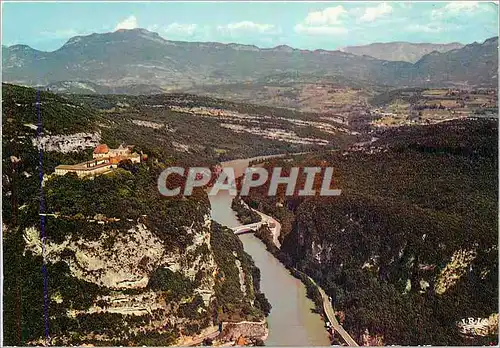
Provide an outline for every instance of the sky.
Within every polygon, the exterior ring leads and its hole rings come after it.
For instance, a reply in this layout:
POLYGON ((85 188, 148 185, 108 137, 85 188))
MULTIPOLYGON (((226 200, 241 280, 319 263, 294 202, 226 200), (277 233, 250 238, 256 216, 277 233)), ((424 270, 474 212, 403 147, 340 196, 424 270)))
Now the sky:
POLYGON ((158 33, 168 40, 231 42, 256 45, 260 47, 274 47, 280 45, 288 45, 295 48, 332 50, 351 45, 362 45, 374 42, 402 41, 443 43, 454 42, 468 43, 481 42, 488 38, 498 35, 498 2, 455 1, 451 2, 335 2, 125 2, 2 2, 2 45, 26 44, 34 48, 46 51, 57 50, 72 36, 109 32, 121 29, 144 28, 158 33))

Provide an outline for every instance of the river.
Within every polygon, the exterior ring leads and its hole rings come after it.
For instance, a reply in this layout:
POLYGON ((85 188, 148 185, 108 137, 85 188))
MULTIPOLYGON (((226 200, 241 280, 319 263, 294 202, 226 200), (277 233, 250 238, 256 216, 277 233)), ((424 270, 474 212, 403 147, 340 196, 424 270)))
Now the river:
MULTIPOLYGON (((314 305, 312 301, 306 297, 306 289, 302 282, 292 276, 286 268, 271 254, 267 251, 265 245, 256 237, 252 234, 244 234, 239 236, 247 253, 251 255, 261 274, 261 291, 265 294, 272 306, 272 309, 267 319, 269 330, 269 335, 266 341, 266 345, 271 346, 329 346, 330 342, 322 320, 318 314, 313 313, 314 305)), ((215 196, 209 196, 211 207, 212 219, 221 224, 230 227, 235 227, 241 225, 231 207, 231 203, 233 198, 227 190, 221 191, 215 196)), ((250 161, 257 158, 238 160, 222 163, 223 167, 234 167, 236 177, 242 174, 250 161)))

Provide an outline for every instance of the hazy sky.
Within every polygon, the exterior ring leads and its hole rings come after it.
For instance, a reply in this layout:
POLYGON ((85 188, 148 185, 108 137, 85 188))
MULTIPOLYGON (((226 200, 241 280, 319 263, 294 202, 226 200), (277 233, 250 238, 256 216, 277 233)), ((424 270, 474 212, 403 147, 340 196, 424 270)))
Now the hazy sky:
POLYGON ((276 2, 272 3, 254 2, 186 2, 98 3, 94 2, 62 3, 2 3, 2 44, 7 45, 22 43, 38 49, 51 51, 57 49, 72 36, 114 31, 118 28, 144 28, 157 32, 166 39, 189 41, 203 41, 234 42, 269 47, 285 44, 296 48, 315 49, 335 49, 348 45, 356 45, 377 42, 399 41, 444 43, 456 41, 464 43, 479 42, 498 34, 498 4, 491 2, 352 2, 276 2))

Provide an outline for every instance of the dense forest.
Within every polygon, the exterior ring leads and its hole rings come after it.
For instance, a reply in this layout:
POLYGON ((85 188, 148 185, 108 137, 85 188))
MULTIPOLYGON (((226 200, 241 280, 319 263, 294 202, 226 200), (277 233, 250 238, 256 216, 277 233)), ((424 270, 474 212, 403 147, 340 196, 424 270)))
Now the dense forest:
MULTIPOLYGON (((231 130, 222 126, 220 122, 228 122, 229 117, 223 120, 213 117, 201 117, 188 111, 192 108, 207 108, 259 118, 258 127, 262 129, 291 131, 302 137, 315 137, 329 141, 328 148, 338 148, 352 141, 356 137, 339 131, 334 138, 329 134, 312 127, 297 127, 295 122, 319 120, 318 115, 313 113, 306 113, 280 108, 275 108, 244 103, 236 103, 220 99, 186 94, 159 94, 148 96, 105 95, 66 95, 74 101, 98 110, 100 116, 104 118, 103 124, 109 126, 102 129, 104 139, 110 144, 116 144, 124 139, 138 145, 146 152, 177 161, 188 161, 195 162, 201 158, 203 162, 222 161, 261 155, 320 150, 322 146, 287 142, 276 139, 265 138, 245 132, 236 134, 231 130), (164 127, 155 129, 146 127, 138 127, 130 121, 137 120, 155 123, 164 127), (179 153, 171 141, 188 145, 188 150, 179 153), (175 111, 171 107, 182 107, 185 111, 175 111)), ((256 126, 252 122, 248 123, 243 119, 237 119, 234 124, 247 127, 256 126)), ((339 124, 332 122, 333 127, 339 124)))
MULTIPOLYGON (((158 192, 157 179, 162 169, 173 163, 190 165, 215 163, 217 154, 213 152, 200 162, 200 153, 172 154, 172 132, 158 133, 146 127, 137 127, 127 121, 120 121, 120 115, 106 113, 69 96, 58 96, 34 89, 4 84, 2 156, 4 284, 4 338, 7 345, 45 344, 45 325, 49 328, 50 344, 59 345, 82 344, 107 345, 173 345, 181 335, 193 335, 220 320, 260 320, 270 311, 270 305, 259 289, 259 272, 235 235, 219 226, 207 227, 209 203, 206 193, 197 188, 190 197, 164 197, 158 192), (148 154, 147 160, 139 164, 124 162, 111 173, 93 178, 79 178, 71 173, 64 176, 53 175, 55 165, 77 163, 92 158, 91 140, 96 132, 111 147, 124 143, 137 145, 134 150, 148 154), (148 242, 166 254, 179 258, 183 273, 160 260, 157 264, 146 255, 130 270, 131 274, 146 274, 148 281, 143 287, 111 287, 90 279, 102 280, 102 274, 116 266, 112 262, 125 263, 125 259, 117 260, 116 245, 136 245, 131 249, 138 255, 148 242), (76 132, 81 135, 83 146, 67 151, 46 149, 39 151, 38 138, 60 136, 65 147, 76 132), (97 269, 85 268, 82 257, 97 251, 110 259, 97 269), (117 311, 116 299, 126 300, 130 308, 152 305, 151 313, 131 314, 117 311), (43 262, 35 241, 40 238, 42 225, 48 250, 47 263, 43 262), (247 289, 244 294, 240 291, 237 259, 244 271, 247 289), (207 305, 197 290, 213 291, 212 299, 207 305), (209 235, 212 244, 199 244, 200 237, 209 235), (219 269, 219 278, 213 279, 212 269, 219 269), (39 107, 42 124, 37 128, 39 107), (170 146, 162 149, 161 139, 170 146), (187 268, 197 273, 188 276, 187 268), (28 230, 34 230, 36 236, 30 235, 28 230)), ((184 184, 184 178, 174 176, 167 184, 184 184)), ((193 129, 199 126, 193 121, 193 129)))
POLYGON ((241 224, 244 225, 260 222, 262 220, 260 215, 256 212, 246 207, 241 200, 241 198, 237 197, 232 201, 231 207, 233 211, 235 211, 237 217, 241 224))
POLYGON ((242 243, 234 234, 231 230, 213 221, 212 228, 212 234, 211 245, 214 252, 215 259, 220 268, 216 277, 216 283, 215 287, 216 295, 216 300, 213 307, 218 311, 216 317, 221 321, 239 321, 249 317, 254 320, 260 320, 264 315, 267 316, 271 310, 271 306, 266 298, 260 291, 260 271, 254 264, 253 260, 243 249, 242 243), (247 296, 244 296, 239 279, 239 271, 235 262, 235 258, 241 262, 241 267, 244 273, 245 289, 247 296), (255 300, 253 307, 248 299, 255 300))
MULTIPOLYGON (((3 84, 2 160, 4 275, 4 335, 7 345, 41 344, 47 317, 53 344, 138 345, 173 345, 180 335, 191 335, 218 321, 260 320, 272 308, 259 289, 259 272, 233 232, 213 222, 208 228, 209 202, 204 191, 196 189, 191 197, 162 197, 157 188, 158 174, 169 165, 211 165, 227 159, 267 154, 309 151, 303 155, 270 160, 263 165, 269 169, 283 166, 285 176, 292 166, 334 167, 334 187, 342 189, 341 197, 312 197, 286 196, 283 186, 273 198, 267 195, 269 183, 253 190, 243 199, 250 207, 275 217, 281 224, 281 251, 274 247, 269 229, 263 226, 256 234, 281 261, 313 277, 334 300, 335 308, 345 314, 344 327, 359 341, 365 331, 383 338, 384 344, 476 344, 497 343, 493 337, 461 336, 455 324, 465 317, 487 318, 498 311, 498 205, 498 160, 497 123, 486 120, 461 120, 426 126, 403 127, 374 132, 377 141, 347 150, 342 148, 356 137, 348 135, 328 136, 313 127, 295 127, 283 118, 312 121, 317 115, 185 95, 139 96, 58 96, 43 91, 3 84), (149 278, 143 288, 111 288, 84 280, 92 271, 73 274, 79 251, 57 246, 46 266, 34 247, 28 251, 26 231, 44 223, 47 244, 60 246, 64 243, 101 244, 106 254, 121 237, 135 241, 137 225, 143 226, 161 245, 162 250, 183 256, 185 265, 205 265, 192 278, 172 267, 143 258, 137 267, 149 278), (306 137, 333 138, 327 146, 294 144, 245 133, 236 135, 220 125, 220 120, 170 110, 169 105, 222 108, 243 113, 273 115, 262 124, 270 128, 278 126, 306 137), (123 163, 112 174, 83 180, 74 175, 52 176, 55 165, 77 163, 92 158, 92 140, 95 134, 112 148, 124 143, 136 145, 134 150, 149 155, 141 164, 123 163), (152 292, 164 306, 146 315, 127 315, 105 311, 110 305, 109 298, 133 297, 136 302, 152 292), (79 132, 86 146, 68 151, 40 149, 39 139, 44 137, 71 136, 79 132), (214 296, 208 306, 196 290, 212 281, 214 296), (148 329, 171 314, 179 320, 152 331, 148 329), (193 247, 200 237, 193 233, 207 230, 211 242, 193 247), (46 298, 44 292, 44 274, 48 275, 46 298), (38 111, 42 122, 38 128, 38 111)), ((242 223, 256 222, 261 218, 236 199, 232 205, 242 223)), ((309 295, 318 302, 318 293, 300 272, 295 273, 306 282, 309 295)), ((381 103, 399 96, 396 92, 382 98, 381 103)), ((174 183, 183 185, 183 178, 173 176, 174 183)), ((297 187, 306 181, 302 172, 297 187)), ((411 90, 408 96, 420 94, 420 90, 411 90)))
POLYGON ((245 199, 250 206, 257 206, 270 215, 288 216, 287 221, 291 226, 283 241, 280 257, 283 262, 309 274, 333 297, 336 309, 345 312, 345 328, 359 340, 366 329, 373 336, 383 336, 383 343, 409 345, 428 344, 441 345, 484 344, 496 341, 496 334, 489 337, 460 335, 457 325, 461 319, 471 317, 487 318, 498 311, 498 214, 498 181, 497 122, 484 120, 462 120, 429 126, 400 128, 382 132, 378 141, 352 151, 299 156, 294 162, 278 160, 269 161, 266 166, 333 166, 335 186, 343 190, 340 197, 286 197, 283 189, 277 197, 266 197, 266 187, 252 191, 245 199))

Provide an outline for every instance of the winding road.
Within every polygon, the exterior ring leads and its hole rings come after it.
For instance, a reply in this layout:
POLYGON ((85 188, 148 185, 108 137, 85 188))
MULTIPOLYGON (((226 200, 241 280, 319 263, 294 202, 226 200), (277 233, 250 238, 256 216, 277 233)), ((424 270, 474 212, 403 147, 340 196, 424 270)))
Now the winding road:
MULTIPOLYGON (((352 346, 359 346, 356 342, 340 324, 335 316, 335 312, 329 299, 329 298, 322 288, 310 277, 302 272, 298 271, 308 277, 311 281, 318 289, 323 301, 323 310, 328 320, 332 325, 332 328, 338 332, 347 345, 352 346)), ((272 228, 270 227, 273 237, 274 244, 280 249, 279 237, 281 228, 281 224, 276 219, 250 207, 243 201, 243 204, 247 207, 258 213, 262 219, 261 224, 264 223, 270 225, 274 225, 272 228)), ((223 163, 222 167, 234 167, 236 176, 237 177, 241 176, 244 172, 246 167, 248 166, 248 162, 254 159, 246 159, 244 165, 238 162, 238 160, 223 163)), ((242 226, 238 226, 231 229, 237 234, 243 233, 258 228, 259 223, 242 226)), ((271 157, 279 157, 277 156, 268 156, 271 157)), ((262 158, 253 158, 256 159, 263 159, 262 158)))
MULTIPOLYGON (((308 277, 308 278, 318 289, 322 297, 323 301, 323 309, 328 319, 331 324, 333 329, 337 331, 349 346, 359 346, 356 342, 342 326, 338 321, 335 315, 335 312, 329 298, 325 292, 311 277, 306 274, 302 272, 297 270, 299 272, 308 277)), ((255 230, 259 228, 262 224, 267 222, 272 221, 278 225, 276 226, 280 226, 279 222, 269 216, 262 213, 257 210, 251 208, 243 202, 246 207, 260 214, 263 220, 262 222, 246 225, 240 226, 233 228, 234 234, 244 233, 249 230, 255 230)), ((275 243, 278 248, 280 247, 277 237, 279 234, 279 228, 276 234, 273 228, 273 235, 275 243)))
MULTIPOLYGON (((323 301, 323 308, 326 315, 328 319, 332 325, 333 329, 337 331, 349 346, 359 346, 353 338, 349 334, 340 324, 337 319, 332 305, 328 297, 323 289, 310 277, 306 275, 309 279, 318 289, 322 297, 323 301)), ((304 274, 303 272, 300 273, 304 274)))

